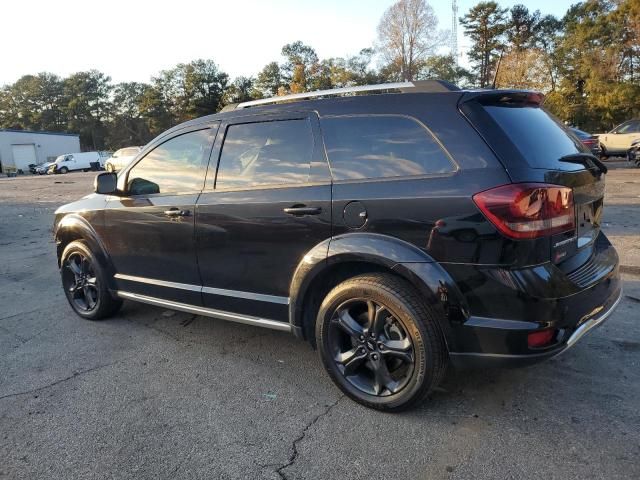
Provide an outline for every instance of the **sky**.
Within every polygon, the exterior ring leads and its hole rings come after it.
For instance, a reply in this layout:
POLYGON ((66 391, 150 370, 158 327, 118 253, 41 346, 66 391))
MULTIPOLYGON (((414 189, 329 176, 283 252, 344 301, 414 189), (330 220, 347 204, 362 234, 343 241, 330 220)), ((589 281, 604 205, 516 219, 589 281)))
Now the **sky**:
MULTIPOLYGON (((0 11, 3 21, 0 30, 0 85, 11 83, 23 75, 45 71, 64 76, 77 71, 97 69, 112 77, 113 81, 147 81, 161 70, 199 58, 212 59, 232 77, 256 75, 269 61, 281 61, 280 52, 283 45, 298 40, 312 46, 321 58, 352 55, 375 42, 377 22, 394 0, 208 0, 151 1, 129 0, 39 0, 21 1, 7 0, 0 2, 0 11)), ((535 2, 501 0, 500 4, 505 8, 517 3, 561 17, 575 0, 539 0, 535 2)), ((451 1, 430 1, 439 20, 440 29, 450 29, 452 18, 451 1)), ((479 0, 458 0, 459 16, 463 15, 479 0)), ((459 25, 459 49, 463 53, 470 45, 459 25)))

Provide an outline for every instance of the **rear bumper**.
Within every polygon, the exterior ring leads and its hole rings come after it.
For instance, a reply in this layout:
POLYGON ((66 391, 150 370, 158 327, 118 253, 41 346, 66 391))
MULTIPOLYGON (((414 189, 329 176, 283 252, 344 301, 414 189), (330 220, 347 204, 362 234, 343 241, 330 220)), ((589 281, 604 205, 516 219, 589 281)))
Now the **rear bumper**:
MULTIPOLYGON (((536 363, 559 354, 579 341, 585 334, 605 321, 615 309, 622 295, 622 282, 620 278, 617 253, 605 236, 600 234, 582 265, 574 265, 566 272, 557 266, 548 264, 517 270, 490 269, 467 271, 467 278, 472 278, 474 282, 467 281, 464 295, 469 307, 469 316, 458 324, 451 323, 456 343, 450 346, 449 351, 453 365, 461 367, 518 366, 536 363), (530 347, 528 341, 529 333, 549 329, 554 332, 551 342, 543 347, 530 347)), ((471 268, 457 266, 454 271, 460 287, 460 273, 471 268)))
POLYGON ((570 334, 566 340, 553 348, 540 353, 520 354, 481 353, 471 352, 450 352, 450 358, 452 363, 455 368, 510 368, 521 367, 531 365, 559 355, 563 353, 574 345, 583 337, 595 328, 603 324, 615 310, 622 298, 622 288, 612 303, 607 302, 608 308, 601 310, 593 316, 587 318, 570 334))

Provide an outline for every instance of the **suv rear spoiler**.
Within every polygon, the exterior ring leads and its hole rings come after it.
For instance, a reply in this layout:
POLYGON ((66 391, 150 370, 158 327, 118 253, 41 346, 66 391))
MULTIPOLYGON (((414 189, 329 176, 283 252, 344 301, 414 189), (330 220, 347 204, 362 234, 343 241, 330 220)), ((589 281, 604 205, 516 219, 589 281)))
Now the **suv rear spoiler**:
POLYGON ((458 103, 465 103, 475 101, 483 105, 496 105, 500 104, 504 105, 523 106, 541 106, 544 101, 545 97, 541 92, 526 90, 472 90, 464 93, 458 103))

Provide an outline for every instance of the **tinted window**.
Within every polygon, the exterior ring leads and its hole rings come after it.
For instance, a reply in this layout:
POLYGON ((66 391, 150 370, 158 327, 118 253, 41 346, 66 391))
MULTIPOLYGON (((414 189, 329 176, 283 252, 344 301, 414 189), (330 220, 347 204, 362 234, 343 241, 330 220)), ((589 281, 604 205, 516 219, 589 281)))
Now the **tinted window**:
POLYGON ((623 134, 636 133, 640 132, 640 122, 636 121, 631 121, 633 122, 628 122, 619 127, 615 130, 616 133, 623 134))
POLYGON ((307 182, 309 177, 310 165, 313 149, 313 138, 309 123, 306 119, 301 119, 232 125, 228 127, 221 154, 216 184, 216 188, 241 188, 271 184, 297 184, 307 182))
POLYGON ((543 109, 538 107, 506 106, 485 106, 484 108, 502 129, 530 166, 534 168, 557 169, 580 169, 584 167, 557 161, 563 156, 586 151, 578 139, 567 134, 564 126, 543 109))
POLYGON ((128 187, 130 194, 135 195, 141 194, 194 192, 202 189, 205 175, 206 167, 211 145, 211 134, 209 129, 187 133, 171 139, 156 147, 131 169, 128 176, 128 187))
POLYGON ((333 177, 339 180, 354 179, 396 177, 447 173, 456 169, 449 158, 432 136, 423 126, 413 119, 397 116, 351 116, 349 117, 325 117, 322 121, 322 128, 333 177))

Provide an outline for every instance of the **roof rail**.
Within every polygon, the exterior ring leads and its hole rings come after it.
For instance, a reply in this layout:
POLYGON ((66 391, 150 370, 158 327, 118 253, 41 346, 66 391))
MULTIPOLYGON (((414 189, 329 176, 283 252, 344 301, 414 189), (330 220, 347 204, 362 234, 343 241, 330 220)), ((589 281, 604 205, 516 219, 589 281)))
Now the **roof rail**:
POLYGON ((256 100, 239 103, 236 107, 238 109, 254 106, 278 103, 296 100, 319 97, 364 92, 391 90, 397 90, 415 88, 414 82, 399 82, 397 83, 390 83, 374 85, 357 86, 300 93, 281 96, 277 96, 256 100))

